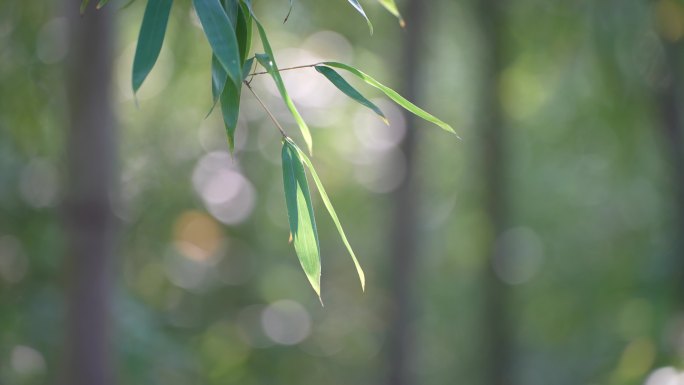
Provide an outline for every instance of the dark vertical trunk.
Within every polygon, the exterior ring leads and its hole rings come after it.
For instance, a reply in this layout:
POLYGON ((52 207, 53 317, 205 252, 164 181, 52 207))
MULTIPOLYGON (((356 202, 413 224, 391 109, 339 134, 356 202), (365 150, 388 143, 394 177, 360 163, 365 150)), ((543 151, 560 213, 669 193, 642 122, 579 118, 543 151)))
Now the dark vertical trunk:
POLYGON ((481 65, 481 74, 480 129, 483 203, 488 223, 489 236, 485 250, 486 263, 483 267, 483 316, 482 329, 484 356, 484 383, 490 385, 504 385, 511 384, 511 346, 510 315, 507 309, 507 289, 494 272, 491 262, 493 258, 505 258, 505 250, 496 248, 496 241, 507 226, 508 209, 507 205, 508 187, 506 181, 506 134, 499 93, 499 87, 503 63, 502 21, 504 0, 482 0, 475 3, 482 34, 483 61, 481 65))
POLYGON ((681 311, 682 303, 684 296, 684 238, 682 234, 684 230, 684 132, 682 110, 682 88, 680 70, 682 62, 681 57, 681 52, 684 46, 681 42, 671 42, 663 40, 666 61, 665 66, 665 83, 659 90, 657 95, 659 108, 663 141, 666 148, 671 170, 674 200, 675 218, 674 244, 672 252, 674 260, 673 269, 676 273, 674 277, 677 305, 677 311, 681 311))
POLYGON ((66 4, 71 25, 68 87, 69 119, 66 146, 67 179, 64 209, 67 244, 66 268, 67 272, 67 338, 64 349, 65 357, 65 385, 106 385, 114 383, 110 360, 110 320, 111 270, 115 244, 114 234, 115 222, 112 210, 111 199, 116 190, 115 175, 117 140, 112 106, 113 20, 111 9, 106 7, 98 12, 91 6, 85 16, 78 16, 80 0, 67 0, 66 4))
MULTIPOLYGON (((394 210, 391 240, 391 302, 390 327, 388 345, 388 360, 389 368, 388 385, 408 385, 414 383, 413 358, 415 333, 413 323, 416 270, 416 248, 418 215, 416 210, 418 206, 415 157, 417 136, 416 118, 411 114, 405 114, 406 122, 406 135, 399 146, 406 158, 407 171, 404 179, 393 195, 394 210)), ((409 99, 419 104, 421 63, 424 59, 423 51, 424 41, 424 14, 429 0, 409 0, 405 12, 407 21, 402 50, 402 92, 409 99)))

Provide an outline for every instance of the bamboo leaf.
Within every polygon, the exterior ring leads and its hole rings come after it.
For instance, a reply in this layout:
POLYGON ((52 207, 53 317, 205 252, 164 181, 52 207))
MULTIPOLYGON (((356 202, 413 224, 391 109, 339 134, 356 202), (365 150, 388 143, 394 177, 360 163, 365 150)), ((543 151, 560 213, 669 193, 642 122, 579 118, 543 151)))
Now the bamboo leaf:
POLYGON ((398 9, 394 0, 378 0, 381 5, 397 18, 399 22, 401 27, 404 28, 405 26, 405 22, 398 9))
MULTIPOLYGON (((247 60, 246 57, 251 47, 251 30, 252 25, 251 16, 248 12, 244 12, 242 7, 238 7, 235 16, 238 20, 236 34, 240 51, 240 62, 243 63, 243 72, 241 80, 244 81, 249 73, 254 59, 247 60)), ((224 90, 227 79, 227 73, 214 54, 212 56, 212 105, 206 116, 210 115, 224 90)), ((236 0, 227 0, 237 5, 236 0)), ((231 8, 232 4, 226 4, 226 8, 231 8)))
POLYGON ((230 80, 237 86, 241 82, 242 76, 242 69, 235 29, 218 0, 193 0, 194 6, 210 45, 218 60, 225 69, 230 80))
POLYGON ((231 82, 226 81, 223 91, 220 97, 220 104, 230 150, 232 154, 234 148, 234 138, 238 120, 240 103, 241 87, 237 87, 231 82))
POLYGON ((237 38, 240 56, 240 60, 244 68, 244 64, 249 54, 252 42, 252 34, 253 28, 252 17, 248 10, 239 5, 237 14, 236 37, 237 38))
POLYGON ((96 9, 100 9, 106 5, 106 2, 107 4, 109 0, 100 0, 96 6, 96 9))
POLYGON ((237 22, 237 15, 239 6, 238 0, 223 0, 222 5, 229 20, 232 26, 235 26, 237 22))
POLYGON ((337 228, 338 232, 352 259, 358 274, 362 288, 365 292, 365 275, 363 270, 359 263, 355 254, 348 240, 335 210, 318 176, 310 159, 306 155, 306 154, 297 147, 295 143, 288 138, 285 138, 286 144, 296 151, 300 158, 309 170, 320 194, 324 204, 337 228))
POLYGON ((225 70, 218 60, 215 55, 212 55, 211 71, 212 75, 212 105, 210 109, 205 118, 211 114, 221 95, 225 86, 227 79, 227 74, 225 70))
POLYGON ((373 78, 359 70, 351 66, 337 62, 324 62, 319 64, 326 66, 343 69, 353 74, 368 84, 380 90, 391 99, 404 108, 415 115, 440 127, 444 130, 458 136, 451 126, 418 107, 406 99, 390 88, 385 86, 373 78))
POLYGON ((132 75, 132 85, 134 93, 138 90, 150 72, 157 60, 163 42, 166 29, 172 4, 172 0, 149 0, 145 10, 139 35, 134 59, 132 75))
POLYGON ((249 75, 250 75, 253 65, 255 58, 256 57, 252 57, 248 59, 245 62, 243 69, 243 80, 244 82, 249 75))
POLYGON ((373 26, 371 22, 367 16, 363 8, 360 3, 356 0, 348 0, 348 1, 365 19, 369 28, 371 36, 373 33, 373 26))
POLYGON ((355 89, 343 78, 334 70, 332 68, 324 66, 315 66, 316 70, 323 75, 334 85, 341 91, 352 99, 374 111, 378 115, 380 116, 385 124, 389 124, 389 123, 383 112, 373 103, 367 99, 355 89))
POLYGON ((82 0, 80 7, 80 14, 82 15, 84 14, 87 7, 89 3, 89 0, 82 0))
POLYGON ((320 250, 314 214, 308 184, 302 163, 299 157, 299 152, 294 149, 288 141, 284 141, 282 149, 282 161, 284 188, 291 236, 301 265, 312 287, 320 299, 320 279, 321 271, 320 250))

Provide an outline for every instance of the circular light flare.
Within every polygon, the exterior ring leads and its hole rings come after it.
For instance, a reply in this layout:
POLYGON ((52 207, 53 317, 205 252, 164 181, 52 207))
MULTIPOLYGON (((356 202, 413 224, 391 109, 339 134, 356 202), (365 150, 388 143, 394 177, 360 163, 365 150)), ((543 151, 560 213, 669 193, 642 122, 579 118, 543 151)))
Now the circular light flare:
MULTIPOLYGON (((297 106, 301 106, 305 108, 320 108, 329 106, 337 95, 337 90, 333 87, 327 84, 327 80, 322 76, 318 76, 313 68, 306 67, 291 70, 281 71, 281 76, 290 96, 297 106)), ((278 51, 275 55, 279 69, 281 69, 303 65, 308 65, 322 62, 324 59, 309 50, 297 48, 291 48, 278 51)), ((261 75, 260 82, 268 91, 272 97, 280 98, 280 94, 278 89, 274 82, 266 75, 261 75)))
POLYGON ((46 363, 42 354, 32 347, 21 345, 17 345, 12 349, 11 354, 10 361, 12 369, 17 373, 21 375, 31 375, 45 371, 46 367, 46 363))
POLYGON ((268 305, 263 311, 261 317, 261 323, 265 333, 270 339, 276 343, 283 345, 294 345, 299 343, 309 336, 311 329, 311 319, 309 314, 305 308, 297 302, 290 300, 281 300, 268 305))
POLYGON ((684 385, 684 375, 672 367, 662 367, 655 370, 649 375, 643 385, 684 385))
POLYGON ((207 154, 199 160, 192 176, 193 186, 204 202, 207 209, 216 219, 225 224, 235 225, 243 222, 249 217, 253 210, 256 199, 256 191, 253 186, 236 168, 232 159, 228 153, 220 151, 215 151, 207 154))
POLYGON ((535 276, 540 269, 544 259, 543 248, 543 243, 537 234, 532 229, 525 227, 515 227, 504 232, 496 241, 496 252, 491 262, 494 271, 501 281, 511 285, 516 285, 526 283, 535 276))

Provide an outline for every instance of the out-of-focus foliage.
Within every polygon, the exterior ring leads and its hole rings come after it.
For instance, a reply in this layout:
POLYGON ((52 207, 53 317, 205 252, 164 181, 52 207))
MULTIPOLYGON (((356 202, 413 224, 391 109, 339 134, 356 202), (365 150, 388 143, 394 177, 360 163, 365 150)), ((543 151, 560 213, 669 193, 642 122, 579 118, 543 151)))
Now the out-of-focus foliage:
MULTIPOLYGON (((682 294, 676 291, 677 241, 684 230, 676 226, 670 165, 664 147, 656 94, 665 81, 663 40, 677 43, 684 35, 684 9, 681 1, 508 1, 505 10, 505 65, 499 91, 507 122, 507 197, 513 209, 511 227, 497 240, 486 232, 477 149, 478 79, 483 49, 471 2, 442 0, 434 2, 429 14, 430 41, 425 48, 424 105, 457 128, 464 141, 445 140, 438 130, 422 130, 419 145, 421 265, 417 275, 417 376, 422 384, 479 383, 487 363, 479 361, 483 331, 478 317, 483 299, 481 292, 482 248, 488 241, 508 250, 512 258, 492 262, 498 277, 510 287, 509 326, 514 338, 513 382, 521 384, 667 384, 681 364, 683 327, 682 294)), ((130 85, 135 44, 146 1, 138 1, 118 12, 117 108, 121 134, 121 193, 113 198, 121 224, 117 292, 114 312, 119 382, 127 384, 375 384, 382 380, 386 336, 388 200, 405 172, 405 158, 397 144, 405 133, 401 111, 380 94, 368 95, 394 123, 389 128, 371 111, 351 101, 311 69, 281 74, 317 142, 315 164, 369 277, 365 294, 359 290, 334 222, 321 215, 317 224, 321 243, 324 309, 308 287, 289 242, 280 165, 280 136, 249 93, 242 94, 243 109, 235 135, 235 158, 228 153, 223 120, 216 113, 204 119, 211 104, 211 52, 189 2, 178 1, 171 13, 165 43, 155 67, 137 94, 140 108, 136 108, 130 85)), ((0 384, 51 384, 59 372, 63 333, 63 238, 59 210, 66 111, 64 81, 69 27, 58 2, 0 1, 0 384)), ((375 2, 362 3, 376 28, 373 37, 347 2, 301 0, 282 26, 290 4, 285 0, 255 3, 282 67, 332 60, 352 63, 389 85, 397 85, 398 50, 405 31, 375 2)), ((253 82, 281 122, 296 127, 275 86, 264 76, 253 82)), ((322 213, 324 203, 312 192, 313 207, 322 213)), ((124 2, 113 0, 106 7, 121 7, 124 2)))

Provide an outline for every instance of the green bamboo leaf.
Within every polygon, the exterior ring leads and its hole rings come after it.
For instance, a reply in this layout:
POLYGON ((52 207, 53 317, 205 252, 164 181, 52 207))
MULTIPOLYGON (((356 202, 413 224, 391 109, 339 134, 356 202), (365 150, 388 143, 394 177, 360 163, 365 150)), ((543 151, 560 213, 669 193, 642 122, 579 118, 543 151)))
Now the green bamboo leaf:
POLYGON ((226 81, 225 86, 220 96, 220 102, 223 119, 229 145, 230 152, 232 153, 234 149, 234 138, 238 120, 240 103, 241 87, 235 86, 232 82, 226 81))
POLYGON ((107 4, 109 0, 100 0, 96 6, 96 9, 100 9, 106 5, 106 2, 107 4))
POLYGON ((205 118, 211 114, 221 95, 225 86, 227 79, 227 74, 225 70, 218 60, 215 55, 212 55, 211 71, 212 77, 212 105, 210 109, 205 118))
POLYGON ((226 13, 218 0, 193 0, 194 6, 210 45, 218 60, 225 69, 230 80, 237 86, 241 82, 242 76, 242 65, 239 52, 235 29, 231 23, 226 13))
POLYGON ((316 70, 323 75, 334 85, 341 91, 354 100, 374 111, 378 115, 379 115, 385 124, 389 124, 389 123, 383 112, 373 103, 367 99, 355 89, 343 78, 334 70, 332 68, 323 66, 315 66, 316 70))
POLYGON ((237 22, 237 15, 239 6, 238 1, 239 0, 223 0, 222 5, 230 22, 232 26, 235 26, 237 22))
POLYGON ((373 26, 371 22, 367 16, 363 8, 360 3, 356 0, 348 0, 348 1, 365 19, 369 28, 371 36, 373 33, 373 26))
POLYGON ((438 126, 445 130, 458 136, 452 127, 446 123, 430 114, 407 100, 392 89, 383 85, 368 75, 353 67, 339 62, 324 62, 320 65, 343 69, 353 74, 368 84, 380 90, 391 99, 404 108, 417 116, 438 126))
POLYGON ((236 36, 238 43, 241 63, 245 63, 251 49, 253 25, 251 15, 248 10, 239 5, 237 15, 236 36))
MULTIPOLYGON (((213 111, 226 85, 227 77, 225 70, 214 55, 212 55, 212 105, 205 118, 209 116, 213 111)), ((242 80, 244 81, 249 75, 255 59, 253 57, 246 60, 243 69, 243 76, 242 80)))
POLYGON ((296 122, 311 155, 313 148, 313 140, 308 126, 301 116, 286 90, 284 83, 278 69, 269 40, 262 25, 256 16, 253 9, 251 0, 243 0, 243 4, 245 4, 255 23, 266 54, 256 54, 257 61, 266 69, 273 79, 285 103, 296 122))
POLYGON ((284 141, 282 149, 282 161, 284 188, 291 236, 301 265, 312 287, 320 299, 320 279, 321 271, 320 250, 314 214, 308 184, 302 163, 298 152, 292 148, 288 142, 284 141))
MULTIPOLYGON (((253 58, 247 60, 246 57, 251 47, 252 23, 250 14, 240 7, 235 10, 237 20, 236 35, 240 52, 240 60, 243 65, 243 72, 241 80, 244 81, 249 73, 253 63, 253 58)), ((210 115, 223 92, 227 78, 227 73, 214 54, 212 56, 212 105, 206 116, 210 115)), ((226 8, 231 8, 233 3, 238 8, 237 0, 227 0, 225 4, 226 8)))
POLYGON ((257 27, 262 37, 262 41, 267 52, 266 54, 256 54, 256 59, 268 72, 274 80, 280 93, 288 108, 293 116, 299 127, 305 142, 310 153, 312 153, 312 137, 308 127, 299 113, 295 106, 286 89, 283 81, 272 55, 270 47, 266 48, 267 44, 265 40, 265 33, 263 33, 263 29, 258 21, 256 21, 257 27))
POLYGON ((172 0, 149 0, 146 7, 143 18, 139 35, 134 59, 132 77, 132 86, 135 94, 153 67, 159 55, 164 38, 167 25, 172 4, 172 0))
POLYGON ((84 14, 87 7, 89 3, 89 0, 82 0, 80 7, 80 14, 82 15, 84 14))
POLYGON ((363 270, 359 263, 355 254, 348 240, 335 210, 317 174, 311 161, 301 149, 292 141, 287 137, 284 142, 295 151, 296 151, 300 158, 307 167, 313 178, 324 204, 337 228, 338 232, 352 259, 358 274, 362 288, 365 292, 365 275, 363 270))
POLYGON ((405 27, 405 22, 398 9, 394 0, 378 0, 381 5, 397 18, 402 28, 405 27))
POLYGON ((245 62, 243 69, 243 81, 247 80, 246 79, 250 74, 252 70, 253 65, 255 58, 256 57, 252 57, 248 59, 245 62))

